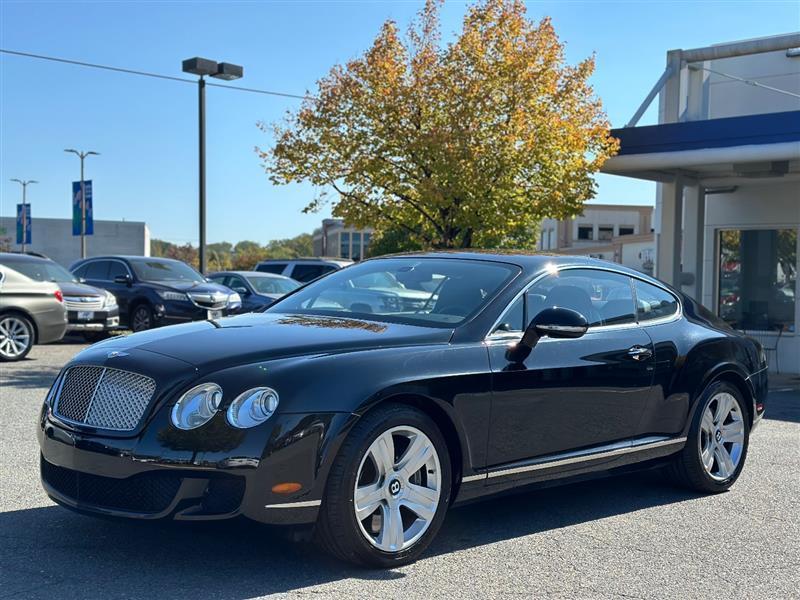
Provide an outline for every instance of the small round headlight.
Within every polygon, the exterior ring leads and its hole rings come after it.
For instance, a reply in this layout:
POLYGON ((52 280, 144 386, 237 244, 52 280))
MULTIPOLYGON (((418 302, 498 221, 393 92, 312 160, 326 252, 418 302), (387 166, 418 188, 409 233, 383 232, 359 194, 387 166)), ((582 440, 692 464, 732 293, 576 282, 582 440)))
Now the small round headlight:
POLYGON ((171 419, 174 426, 183 430, 190 430, 201 426, 210 420, 218 410, 222 399, 222 389, 216 383, 203 383, 191 389, 181 396, 172 409, 171 419))
POLYGON ((247 428, 255 426, 267 420, 277 409, 279 402, 278 394, 274 389, 267 387, 258 387, 246 391, 238 396, 230 405, 227 412, 228 422, 233 426, 239 428, 247 428))

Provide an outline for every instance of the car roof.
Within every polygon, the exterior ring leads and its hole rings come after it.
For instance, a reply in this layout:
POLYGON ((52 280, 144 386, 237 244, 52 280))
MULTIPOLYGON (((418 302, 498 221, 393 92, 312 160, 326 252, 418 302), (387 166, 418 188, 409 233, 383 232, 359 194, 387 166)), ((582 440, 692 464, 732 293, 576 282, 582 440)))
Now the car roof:
POLYGON ((367 261, 391 258, 429 258, 475 260, 503 263, 516 265, 529 272, 536 272, 546 269, 549 265, 562 266, 581 266, 610 269, 616 271, 647 280, 655 280, 651 276, 617 263, 581 255, 570 255, 531 251, 527 250, 489 250, 471 249, 469 250, 445 250, 425 252, 414 252, 391 254, 368 259, 367 261))
POLYGON ((0 261, 7 259, 13 259, 19 262, 53 262, 52 259, 40 256, 19 253, 9 252, 0 252, 0 261))
POLYGON ((348 259, 333 257, 295 257, 297 258, 277 259, 274 258, 261 260, 258 264, 275 263, 284 263, 288 264, 295 263, 309 263, 326 264, 349 265, 355 261, 348 259))

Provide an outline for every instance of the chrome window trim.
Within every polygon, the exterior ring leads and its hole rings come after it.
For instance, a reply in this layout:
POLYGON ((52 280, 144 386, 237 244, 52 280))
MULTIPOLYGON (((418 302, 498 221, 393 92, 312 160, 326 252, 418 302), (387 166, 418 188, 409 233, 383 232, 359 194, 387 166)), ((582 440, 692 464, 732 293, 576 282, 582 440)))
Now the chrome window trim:
POLYGON ((588 327, 587 333, 621 330, 637 327, 646 327, 668 323, 680 319, 683 315, 683 307, 681 299, 670 290, 655 280, 651 282, 641 277, 612 268, 604 266, 588 265, 566 265, 556 267, 554 271, 546 271, 538 275, 512 298, 484 337, 484 341, 490 342, 498 340, 507 341, 521 338, 524 332, 505 332, 495 333, 498 326, 516 301, 525 294, 533 286, 548 276, 557 274, 563 271, 580 269, 585 270, 594 270, 608 272, 634 279, 661 289, 676 299, 678 309, 674 314, 669 316, 642 322, 639 321, 635 293, 632 285, 632 293, 634 297, 634 306, 636 310, 636 320, 632 323, 588 327))
POLYGON ((462 481, 467 482, 483 479, 489 480, 494 478, 569 465, 579 463, 605 459, 623 455, 686 443, 688 437, 681 437, 673 438, 661 436, 652 436, 637 439, 618 442, 583 450, 563 452, 533 459, 530 463, 514 467, 509 465, 493 469, 483 473, 462 478, 462 481))

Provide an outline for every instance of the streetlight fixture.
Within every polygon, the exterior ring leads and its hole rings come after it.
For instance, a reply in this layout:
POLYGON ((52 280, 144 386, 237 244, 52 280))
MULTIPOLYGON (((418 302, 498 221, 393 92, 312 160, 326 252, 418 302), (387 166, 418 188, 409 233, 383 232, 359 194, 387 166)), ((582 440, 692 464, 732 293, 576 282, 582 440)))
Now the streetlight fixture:
POLYGON ((10 181, 20 183, 22 187, 22 237, 21 250, 23 254, 25 253, 27 222, 26 197, 26 189, 29 184, 35 184, 39 182, 35 180, 22 180, 14 178, 10 181))
POLYGON ((64 151, 68 153, 72 153, 76 155, 80 158, 80 178, 81 200, 81 258, 86 258, 86 201, 84 175, 84 161, 87 156, 94 155, 99 155, 99 153, 94 151, 88 151, 84 152, 73 149, 65 149, 64 151))
POLYGON ((199 76, 198 84, 199 150, 199 265, 201 274, 205 274, 207 268, 205 247, 206 243, 206 199, 205 166, 205 76, 208 76, 227 81, 238 79, 243 76, 243 66, 223 62, 219 63, 215 61, 198 57, 183 60, 182 67, 183 72, 199 76))

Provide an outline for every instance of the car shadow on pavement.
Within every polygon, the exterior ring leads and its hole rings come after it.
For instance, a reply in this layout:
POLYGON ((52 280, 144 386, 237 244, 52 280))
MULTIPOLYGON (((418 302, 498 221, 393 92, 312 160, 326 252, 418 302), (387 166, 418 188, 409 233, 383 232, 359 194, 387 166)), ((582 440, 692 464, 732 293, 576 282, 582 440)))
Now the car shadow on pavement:
MULTIPOLYGON (((403 570, 363 570, 334 561, 308 544, 292 544, 270 529, 247 521, 163 524, 108 521, 81 516, 55 506, 0 513, 0 597, 57 598, 211 597, 235 600, 295 590, 351 578, 370 581, 404 578, 403 570)), ((663 484, 654 473, 642 473, 605 480, 581 483, 499 498, 451 510, 437 539, 421 560, 434 556, 661 505, 689 500, 698 496, 663 484)))
POLYGON ((55 379, 61 369, 57 367, 48 367, 36 365, 36 359, 25 359, 22 361, 11 364, 6 364, 0 363, 0 384, 4 387, 22 389, 26 389, 43 388, 47 390, 55 379))
POLYGON ((765 419, 776 420, 800 423, 800 389, 789 389, 780 391, 770 390, 766 406, 765 419))

